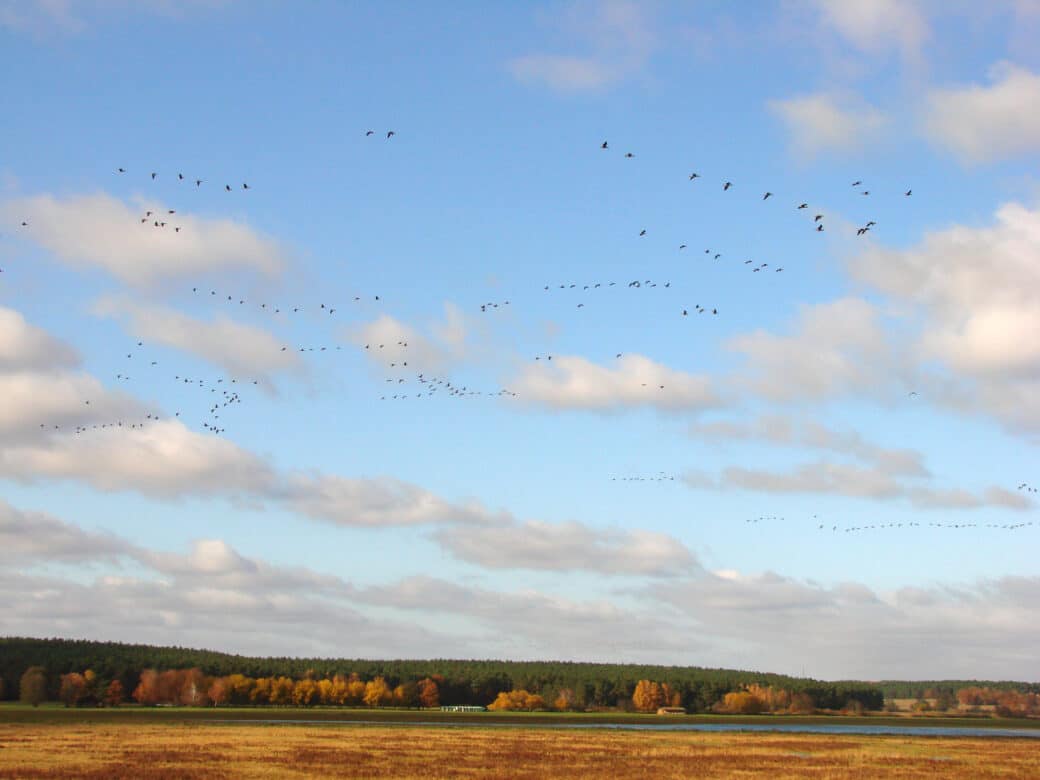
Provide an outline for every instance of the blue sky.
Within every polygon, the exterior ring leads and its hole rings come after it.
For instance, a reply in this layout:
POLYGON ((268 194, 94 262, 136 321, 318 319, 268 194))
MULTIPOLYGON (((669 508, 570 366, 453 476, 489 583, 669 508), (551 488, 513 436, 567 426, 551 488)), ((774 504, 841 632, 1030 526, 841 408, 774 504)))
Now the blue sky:
POLYGON ((20 607, 0 619, 0 632, 202 645, 248 653, 587 658, 749 667, 829 676, 1034 676, 1037 516, 1038 461, 1040 346, 1038 163, 1040 58, 1028 45, 1040 28, 1040 6, 810 0, 756 5, 600 2, 524 4, 133 3, 107 2, 0 3, 0 55, 7 120, 0 127, 0 381, 9 400, 0 448, 0 591, 20 607), (418 381, 418 374, 485 394, 456 397, 418 381), (227 392, 241 401, 208 415, 227 392))

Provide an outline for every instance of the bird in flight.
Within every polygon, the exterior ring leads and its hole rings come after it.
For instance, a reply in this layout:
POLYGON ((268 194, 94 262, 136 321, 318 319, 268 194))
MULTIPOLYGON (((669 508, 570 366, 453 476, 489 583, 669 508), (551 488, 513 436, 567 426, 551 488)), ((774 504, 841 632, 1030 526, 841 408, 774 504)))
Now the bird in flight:
POLYGON ((151 172, 151 179, 153 180, 156 178, 157 174, 156 172, 151 172))
POLYGON ((728 181, 724 183, 724 188, 723 186, 724 191, 726 191, 732 186, 731 182, 728 181))
POLYGON ((392 137, 396 134, 395 131, 391 130, 387 132, 386 138, 388 139, 392 137))
POLYGON ((808 204, 803 202, 796 208, 799 209, 806 209, 808 206, 808 204))
POLYGON ((367 130, 365 134, 366 137, 374 134, 374 130, 367 130))
POLYGON ((908 197, 911 196, 912 192, 912 189, 909 189, 903 194, 908 197))
POLYGON ((124 173, 126 172, 124 168, 118 168, 118 173, 124 173))
POLYGON ((201 183, 203 183, 203 180, 199 179, 196 179, 195 181, 196 187, 200 187, 201 183))
POLYGON ((767 191, 764 195, 763 197, 763 201, 769 198, 773 193, 767 191))
POLYGON ((850 185, 854 187, 857 186, 858 186, 862 184, 862 182, 861 180, 857 180, 850 185))
POLYGON ((817 222, 822 219, 824 215, 820 214, 816 214, 814 218, 814 222, 817 222))
POLYGON ((689 180, 693 180, 699 177, 699 173, 693 172, 689 175, 689 180))
POLYGON ((229 184, 228 186, 226 183, 225 188, 225 189, 227 192, 231 192, 232 190, 232 189, 229 184))
POLYGON ((647 233, 646 229, 642 229, 639 234, 639 236, 643 236, 647 233))
POLYGON ((603 141, 600 148, 604 150, 608 149, 608 143, 607 141, 603 141))
POLYGON ((248 184, 247 183, 243 183, 242 187, 244 191, 245 190, 250 188, 248 184))
POLYGON ((634 158, 634 154, 630 152, 629 152, 625 154, 626 159, 627 158, 634 158))
POLYGON ((822 232, 824 231, 824 227, 823 224, 821 224, 816 227, 817 232, 822 232))

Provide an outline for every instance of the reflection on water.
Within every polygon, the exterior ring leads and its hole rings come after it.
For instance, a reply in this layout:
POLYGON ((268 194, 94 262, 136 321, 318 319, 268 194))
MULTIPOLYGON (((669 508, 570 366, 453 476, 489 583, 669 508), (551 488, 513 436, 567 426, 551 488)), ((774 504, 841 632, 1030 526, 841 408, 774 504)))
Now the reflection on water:
POLYGON ((430 727, 457 728, 595 729, 650 731, 737 732, 777 732, 811 734, 926 736, 990 738, 997 737, 1040 738, 1040 728, 1031 728, 907 726, 875 724, 763 723, 570 723, 515 723, 464 721, 460 722, 442 721, 406 721, 309 719, 221 719, 207 722, 268 725, 315 725, 430 727))

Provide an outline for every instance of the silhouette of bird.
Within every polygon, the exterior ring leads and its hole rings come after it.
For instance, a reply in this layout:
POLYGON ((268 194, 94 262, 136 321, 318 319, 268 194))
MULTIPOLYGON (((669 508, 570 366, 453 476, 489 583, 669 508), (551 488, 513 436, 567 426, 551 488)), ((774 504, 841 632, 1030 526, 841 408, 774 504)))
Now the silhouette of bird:
POLYGON ((724 183, 724 188, 723 186, 724 191, 726 191, 732 186, 731 182, 728 181, 724 183))
POLYGON ((600 148, 604 150, 608 149, 608 143, 607 141, 603 141, 600 148))
POLYGON ((862 181, 858 180, 856 181, 855 181, 850 185, 854 187, 862 184, 862 181))
POLYGON ((903 194, 908 197, 911 196, 912 192, 912 189, 909 189, 903 194))
POLYGON ((693 180, 699 177, 700 176, 697 172, 692 172, 689 176, 689 180, 693 180))
POLYGON ((178 173, 178 180, 182 180, 184 179, 184 175, 182 173, 178 173))
POLYGON ((627 158, 634 158, 634 154, 630 152, 627 152, 624 156, 627 158))
POLYGON ((124 168, 119 168, 117 169, 118 173, 124 173, 126 172, 124 168))
POLYGON ((365 132, 366 137, 369 136, 370 136, 374 134, 374 130, 369 130, 365 132))
POLYGON ((244 182, 242 186, 243 190, 246 190, 250 188, 248 184, 244 182))
POLYGON ((647 233, 646 229, 642 229, 639 234, 639 236, 643 236, 647 233))
POLYGON ((231 192, 232 190, 231 186, 227 184, 225 185, 225 189, 227 192, 231 192))
POLYGON ((157 174, 156 172, 152 172, 151 175, 151 179, 153 180, 156 178, 157 174))
POLYGON ((820 214, 816 214, 814 218, 814 222, 817 222, 822 219, 824 215, 820 214))
POLYGON ((196 179, 195 181, 196 187, 200 187, 201 183, 203 183, 203 180, 199 179, 196 179))
POLYGON ((823 224, 821 224, 816 227, 817 232, 824 232, 824 228, 823 224))
POLYGON ((808 206, 808 204, 803 202, 796 208, 799 209, 806 209, 808 206))
POLYGON ((763 197, 763 201, 769 198, 773 193, 767 191, 764 195, 763 197))
POLYGON ((386 138, 388 139, 392 137, 396 134, 395 131, 391 130, 387 132, 386 138))
POLYGON ((680 250, 684 249, 688 246, 685 244, 681 244, 679 247, 680 250))

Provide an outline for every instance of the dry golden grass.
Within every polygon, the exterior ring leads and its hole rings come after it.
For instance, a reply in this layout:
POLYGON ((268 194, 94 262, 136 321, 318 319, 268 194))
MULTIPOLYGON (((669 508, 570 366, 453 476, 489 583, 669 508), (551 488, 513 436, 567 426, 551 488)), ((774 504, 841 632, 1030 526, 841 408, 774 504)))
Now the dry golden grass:
POLYGON ((212 724, 106 724, 69 726, 0 724, 0 778, 222 778, 385 777, 448 778, 498 777, 519 778, 665 778, 766 776, 774 778, 1040 778, 1040 751, 1034 739, 1001 739, 694 733, 501 728, 216 725, 212 724))

